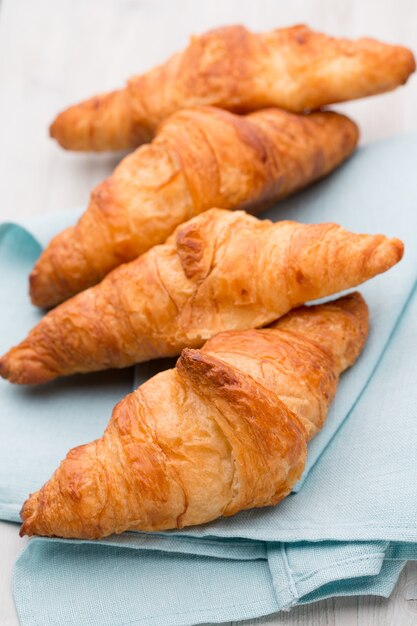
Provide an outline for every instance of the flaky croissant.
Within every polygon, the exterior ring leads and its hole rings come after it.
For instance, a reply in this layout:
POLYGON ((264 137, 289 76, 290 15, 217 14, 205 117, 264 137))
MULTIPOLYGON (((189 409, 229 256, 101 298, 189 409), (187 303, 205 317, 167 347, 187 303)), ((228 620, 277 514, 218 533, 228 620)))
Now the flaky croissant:
POLYGON ((132 148, 150 140, 154 135, 158 124, 172 113, 182 108, 197 105, 211 105, 241 113, 274 106, 295 112, 318 109, 324 105, 363 97, 391 90, 404 83, 416 67, 412 52, 404 47, 387 45, 371 39, 348 40, 332 38, 300 25, 264 33, 252 33, 242 26, 230 26, 213 30, 193 39, 184 51, 173 56, 166 62, 142 75, 132 78, 124 89, 92 98, 61 113, 52 124, 50 134, 65 148, 75 150, 111 150, 132 148))
POLYGON ((230 516, 244 509, 274 505, 286 496, 303 471, 307 442, 323 425, 342 371, 354 363, 363 348, 368 330, 367 306, 358 293, 328 304, 302 308, 291 313, 267 329, 220 334, 206 344, 202 350, 184 349, 175 368, 156 375, 119 403, 102 438, 71 450, 49 481, 26 501, 21 512, 23 523, 21 534, 85 538, 97 538, 127 530, 157 531, 205 523, 222 516, 230 516))
POLYGON ((402 256, 403 244, 397 239, 389 239, 382 235, 355 235, 335 224, 307 225, 289 221, 275 223, 259 220, 245 213, 212 209, 180 226, 165 244, 155 247, 137 259, 114 270, 98 285, 79 294, 48 313, 20 344, 9 351, 0 361, 0 374, 14 383, 37 383, 73 373, 124 367, 153 358, 178 355, 184 347, 199 348, 207 339, 224 330, 240 330, 265 326, 304 302, 326 296, 357 285, 396 264, 402 256))
POLYGON ((213 108, 203 107, 177 113, 163 124, 152 144, 141 148, 123 160, 112 175, 93 191, 89 207, 76 226, 66 230, 54 238, 38 260, 30 279, 31 302, 39 306, 50 307, 97 283, 113 268, 136 257, 167 238, 177 225, 214 206, 230 209, 258 209, 274 202, 330 172, 350 155, 356 146, 358 134, 356 125, 346 117, 333 113, 318 113, 303 117, 273 109, 242 117, 213 108))

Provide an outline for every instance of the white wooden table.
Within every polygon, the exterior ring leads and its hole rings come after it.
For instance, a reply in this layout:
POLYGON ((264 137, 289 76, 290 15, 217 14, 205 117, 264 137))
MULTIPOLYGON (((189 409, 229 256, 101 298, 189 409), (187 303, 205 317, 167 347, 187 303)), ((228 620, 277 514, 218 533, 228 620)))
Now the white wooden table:
MULTIPOLYGON (((292 2, 279 0, 59 0, 0 0, 0 220, 87 204, 90 189, 111 172, 121 155, 85 155, 65 153, 48 138, 47 128, 57 111, 78 100, 100 91, 116 87, 132 74, 147 69, 184 45, 189 34, 227 23, 244 23, 256 31, 303 22, 329 33, 354 37, 368 35, 417 48, 417 0, 300 0, 292 2)), ((406 587, 413 581, 417 584, 417 564, 410 563, 403 573, 395 591, 388 601, 372 597, 329 600, 249 623, 330 626, 411 626, 417 624, 417 603, 406 599, 406 587)), ((360 124, 364 142, 417 128, 417 76, 406 87, 391 94, 337 107, 354 117, 360 124)), ((25 543, 18 536, 17 526, 0 522, 0 626, 14 626, 18 624, 11 593, 11 573, 13 562, 25 543)))

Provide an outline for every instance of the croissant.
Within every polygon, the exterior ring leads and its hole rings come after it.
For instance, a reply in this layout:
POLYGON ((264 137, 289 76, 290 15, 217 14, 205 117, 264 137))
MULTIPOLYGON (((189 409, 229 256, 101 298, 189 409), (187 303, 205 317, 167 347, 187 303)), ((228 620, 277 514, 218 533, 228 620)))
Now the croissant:
POLYGON ((291 313, 267 329, 224 333, 207 342, 202 350, 184 349, 175 367, 153 377, 117 405, 102 439, 71 450, 51 479, 24 504, 21 514, 24 522, 20 533, 93 539, 128 530, 158 531, 205 523, 222 516, 230 516, 244 509, 274 505, 286 496, 303 471, 307 442, 323 425, 341 373, 356 361, 364 345, 368 330, 368 307, 357 293, 328 304, 302 308, 291 313))
POLYGON ((211 105, 241 113, 274 106, 295 112, 318 109, 324 105, 369 96, 391 90, 404 83, 416 67, 412 52, 404 47, 388 45, 368 38, 354 41, 334 38, 313 31, 303 25, 264 33, 252 33, 243 26, 229 26, 212 30, 193 39, 184 51, 173 56, 163 64, 139 76, 132 78, 124 89, 94 97, 61 113, 51 125, 50 134, 65 148, 75 150, 112 150, 132 148, 150 140, 154 135, 158 124, 172 113, 182 108, 197 105, 211 105))
POLYGON ((152 144, 141 148, 123 160, 112 176, 93 190, 89 207, 76 226, 68 229, 53 239, 38 261, 30 279, 31 302, 39 306, 50 307, 97 283, 112 269, 124 262, 132 260, 153 246, 163 242, 180 223, 214 206, 230 209, 254 209, 269 205, 330 172, 351 154, 357 144, 358 134, 356 125, 345 117, 334 113, 318 113, 303 117, 276 110, 265 110, 243 118, 211 107, 178 112, 163 124, 152 144))
POLYGON ((289 221, 274 223, 240 212, 212 209, 180 226, 165 244, 155 247, 139 258, 114 270, 98 285, 85 291, 48 313, 19 345, 11 349, 0 361, 0 375, 16 383, 41 383, 62 375, 123 367, 154 358, 178 355, 184 347, 200 348, 207 339, 224 330, 240 330, 265 326, 304 302, 326 296, 354 286, 388 269, 399 261, 404 250, 401 241, 378 235, 355 235, 335 224, 307 225, 289 221))

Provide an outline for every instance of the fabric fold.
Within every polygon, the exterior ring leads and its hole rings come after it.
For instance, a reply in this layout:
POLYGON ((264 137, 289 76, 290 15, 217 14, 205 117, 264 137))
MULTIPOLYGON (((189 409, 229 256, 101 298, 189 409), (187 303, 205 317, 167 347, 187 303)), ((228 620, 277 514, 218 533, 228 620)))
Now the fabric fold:
MULTIPOLYGON (((327 544, 323 552, 318 544, 309 549, 309 554, 298 552, 301 546, 292 545, 290 551, 282 544, 268 547, 268 559, 246 560, 221 559, 177 553, 123 549, 86 542, 78 544, 33 539, 18 560, 13 578, 18 612, 22 626, 63 624, 73 626, 83 623, 118 626, 154 624, 172 626, 249 619, 337 595, 377 595, 388 598, 407 559, 392 558, 392 548, 384 542, 352 544, 327 544), (300 569, 303 556, 307 556, 305 566, 300 569)), ((408 551, 403 556, 416 558, 417 553, 408 551)))

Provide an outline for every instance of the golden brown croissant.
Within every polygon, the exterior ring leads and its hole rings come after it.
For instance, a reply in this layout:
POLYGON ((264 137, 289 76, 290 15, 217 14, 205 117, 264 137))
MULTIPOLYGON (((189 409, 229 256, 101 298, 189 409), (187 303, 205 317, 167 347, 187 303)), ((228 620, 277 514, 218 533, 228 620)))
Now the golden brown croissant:
POLYGON ((358 134, 356 125, 346 117, 329 112, 298 116, 275 109, 241 117, 216 109, 202 107, 179 112, 165 122, 152 144, 141 148, 123 160, 112 176, 93 191, 89 207, 76 226, 66 230, 53 239, 39 259, 31 276, 30 287, 32 302, 39 306, 50 307, 97 283, 113 268, 136 257, 167 238, 177 225, 214 206, 230 209, 255 209, 272 203, 328 173, 349 156, 356 146, 358 134))
POLYGON ((51 134, 64 148, 76 150, 112 150, 136 147, 152 138, 159 123, 172 113, 182 108, 197 105, 211 105, 241 113, 274 106, 295 112, 317 109, 328 104, 369 96, 391 90, 404 83, 415 68, 415 61, 411 51, 403 47, 384 44, 372 39, 349 40, 332 38, 300 25, 264 33, 252 33, 242 26, 230 26, 213 30, 193 39, 184 51, 173 56, 166 62, 142 75, 132 78, 125 89, 97 96, 66 110, 57 117, 50 129, 51 134))
POLYGON ((367 306, 359 294, 353 294, 329 304, 302 308, 291 313, 267 329, 219 334, 200 350, 184 349, 175 368, 156 375, 119 403, 102 438, 72 450, 49 481, 26 501, 21 513, 24 522, 20 534, 88 538, 97 538, 127 530, 157 531, 205 523, 222 516, 230 516, 244 509, 274 505, 286 496, 302 473, 305 461, 307 442, 322 426, 335 393, 340 373, 355 362, 363 347, 368 331, 367 306))
POLYGON ((153 358, 178 355, 184 347, 200 348, 206 340, 225 330, 240 330, 265 326, 300 304, 350 288, 388 269, 399 261, 403 252, 403 245, 398 239, 389 239, 382 235, 355 235, 335 224, 307 225, 289 221, 273 223, 268 220, 261 221, 245 213, 212 209, 180 226, 165 244, 157 246, 134 261, 117 268, 98 285, 79 294, 47 314, 22 343, 10 350, 0 361, 0 375, 16 383, 37 383, 73 373, 124 367, 153 358))

